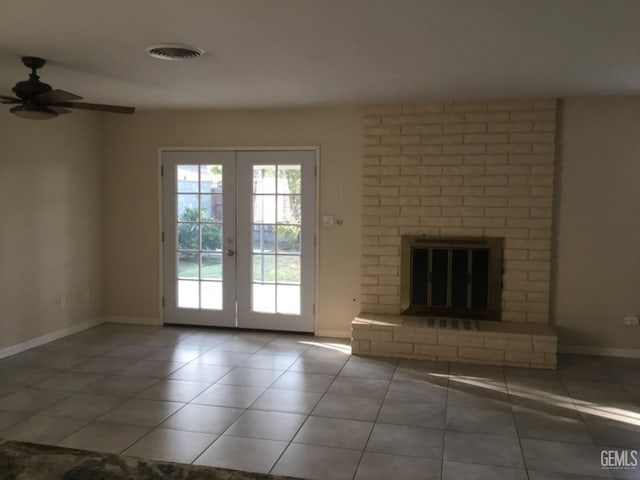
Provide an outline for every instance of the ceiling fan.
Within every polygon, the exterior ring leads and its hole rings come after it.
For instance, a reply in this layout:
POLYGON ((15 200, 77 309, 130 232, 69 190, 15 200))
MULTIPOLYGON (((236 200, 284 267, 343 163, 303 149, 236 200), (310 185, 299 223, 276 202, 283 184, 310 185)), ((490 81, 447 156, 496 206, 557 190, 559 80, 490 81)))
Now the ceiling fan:
POLYGON ((77 102, 82 97, 63 90, 54 89, 48 84, 41 82, 36 72, 45 65, 46 61, 42 58, 26 56, 21 59, 26 67, 32 69, 28 80, 17 82, 12 90, 18 98, 0 95, 0 104, 16 104, 9 111, 22 118, 35 119, 50 119, 62 114, 70 113, 70 108, 106 112, 128 114, 134 113, 135 108, 129 107, 77 102))

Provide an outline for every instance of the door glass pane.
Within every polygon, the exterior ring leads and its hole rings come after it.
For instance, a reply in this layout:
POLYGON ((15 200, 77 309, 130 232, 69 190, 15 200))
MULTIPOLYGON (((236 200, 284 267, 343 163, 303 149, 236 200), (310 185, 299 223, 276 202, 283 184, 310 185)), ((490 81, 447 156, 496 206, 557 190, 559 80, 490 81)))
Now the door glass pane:
POLYGON ((276 194, 276 167, 273 165, 255 165, 253 168, 253 193, 258 194, 276 194))
POLYGON ((278 193, 301 194, 301 169, 300 165, 278 165, 278 193))
POLYGON ((253 255, 253 267, 252 277, 254 282, 276 282, 276 255, 253 255))
POLYGON ((223 219, 222 214, 222 195, 212 195, 200 194, 200 220, 203 222, 209 222, 222 223, 223 219))
POLYGON ((201 259, 201 278, 208 280, 222 280, 222 254, 215 254, 203 253, 201 259))
POLYGON ((286 226, 280 225, 277 228, 277 242, 278 252, 296 253, 300 253, 300 227, 287 225, 286 226))
POLYGON ((301 216, 301 195, 277 195, 277 221, 281 224, 300 224, 301 216))
POLYGON ((182 251, 178 253, 178 278, 183 279, 198 279, 199 277, 198 252, 186 252, 182 251))
POLYGON ((258 224, 271 224, 276 223, 276 195, 254 195, 253 202, 254 210, 253 223, 258 224))
POLYGON ((276 244, 276 234, 274 225, 253 225, 253 252, 274 252, 276 244))
POLYGON ((200 165, 200 193, 222 193, 222 175, 223 169, 222 165, 212 165, 200 165))
POLYGON ((198 165, 178 165, 176 173, 177 189, 177 193, 190 192, 198 192, 199 170, 198 165))
POLYGON ((275 300, 276 286, 272 284, 264 284, 254 283, 252 291, 252 310, 256 312, 271 313, 275 313, 276 309, 275 300))
POLYGON ((467 308, 467 289, 469 268, 468 261, 468 250, 464 249, 453 249, 452 253, 451 282, 451 307, 456 308, 467 308))
POLYGON ((200 233, 199 225, 197 224, 178 223, 177 227, 178 231, 178 250, 199 250, 199 231, 200 233))
POLYGON ((277 313, 300 315, 300 286, 295 285, 277 285, 277 313))
POLYGON ((194 194, 177 194, 177 220, 182 222, 191 221, 197 221, 198 217, 197 213, 198 211, 198 195, 194 194))
POLYGON ((177 305, 180 308, 199 308, 199 281, 178 280, 177 305))
POLYGON ((221 310, 223 307, 223 289, 222 282, 212 281, 205 281, 200 283, 201 293, 201 309, 210 309, 221 310))
POLYGON ((277 255, 277 279, 278 283, 300 283, 300 257, 291 255, 277 255))
POLYGON ((222 224, 201 224, 202 236, 202 251, 215 251, 220 252, 222 249, 222 224))

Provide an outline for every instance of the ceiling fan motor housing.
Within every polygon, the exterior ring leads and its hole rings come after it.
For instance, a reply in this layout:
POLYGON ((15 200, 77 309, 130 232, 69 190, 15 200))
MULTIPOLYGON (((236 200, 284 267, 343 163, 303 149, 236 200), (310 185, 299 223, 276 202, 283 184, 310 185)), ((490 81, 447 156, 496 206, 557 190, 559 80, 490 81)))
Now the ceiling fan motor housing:
POLYGON ((35 96, 52 90, 52 87, 48 84, 39 81, 38 76, 32 73, 29 80, 21 81, 14 86, 12 90, 21 100, 28 101, 35 96))

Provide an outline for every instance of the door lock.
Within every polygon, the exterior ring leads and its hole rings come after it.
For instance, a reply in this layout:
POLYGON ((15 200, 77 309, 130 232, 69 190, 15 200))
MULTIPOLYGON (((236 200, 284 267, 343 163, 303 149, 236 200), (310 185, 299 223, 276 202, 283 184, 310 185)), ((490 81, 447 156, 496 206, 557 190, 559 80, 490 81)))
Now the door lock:
POLYGON ((234 256, 235 253, 234 250, 230 249, 227 249, 226 254, 226 255, 231 257, 234 256))

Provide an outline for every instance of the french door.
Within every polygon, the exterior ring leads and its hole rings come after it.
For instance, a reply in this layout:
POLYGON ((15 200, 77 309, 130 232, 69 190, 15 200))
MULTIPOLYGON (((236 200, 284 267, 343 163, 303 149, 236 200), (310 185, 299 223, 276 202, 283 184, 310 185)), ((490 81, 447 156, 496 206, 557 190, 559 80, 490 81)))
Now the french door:
POLYGON ((314 328, 315 234, 315 170, 316 152, 311 150, 259 151, 212 151, 163 151, 162 156, 163 184, 163 283, 164 321, 168 323, 313 332, 314 328))

